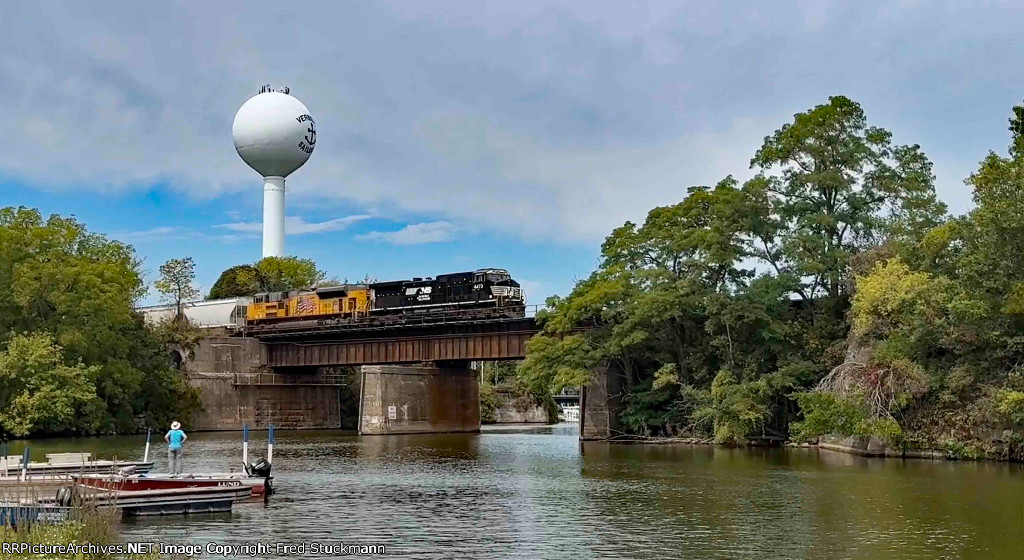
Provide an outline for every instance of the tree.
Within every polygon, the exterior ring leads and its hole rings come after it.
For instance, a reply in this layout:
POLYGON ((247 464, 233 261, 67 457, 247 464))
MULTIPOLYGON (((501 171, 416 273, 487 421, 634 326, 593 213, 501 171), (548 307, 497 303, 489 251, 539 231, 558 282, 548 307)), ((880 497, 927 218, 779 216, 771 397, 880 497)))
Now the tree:
POLYGON ((764 204, 764 214, 771 216, 753 232, 763 246, 757 254, 772 265, 778 273, 790 273, 806 281, 797 292, 806 300, 822 294, 835 298, 849 292, 849 266, 851 257, 867 248, 889 241, 914 240, 943 219, 946 208, 935 196, 931 163, 916 145, 892 146, 890 131, 868 125, 860 105, 843 96, 834 96, 828 103, 796 115, 793 122, 785 125, 766 138, 750 163, 761 172, 747 187, 753 197, 764 204))
POLYGON ((859 105, 843 97, 800 114, 767 138, 750 163, 759 173, 741 186, 729 176, 713 187, 691 187, 680 203, 652 209, 641 226, 628 222, 605 238, 599 268, 564 298, 551 298, 548 312, 539 316, 545 331, 531 340, 518 374, 535 390, 587 383, 592 371, 600 367, 623 379, 621 423, 632 433, 644 435, 690 434, 716 437, 718 441, 738 443, 753 435, 785 436, 788 422, 797 418, 797 404, 789 395, 813 387, 843 359, 848 329, 847 318, 854 257, 870 251, 898 252, 914 246, 925 231, 942 221, 946 209, 934 196, 930 163, 917 146, 892 146, 890 132, 869 126, 859 105))
POLYGON ((251 265, 244 264, 231 267, 224 271, 215 283, 209 294, 209 299, 250 296, 256 293, 288 290, 317 287, 325 280, 325 273, 318 269, 314 261, 295 257, 266 257, 251 265))
POLYGON ((103 403, 97 395, 92 379, 100 373, 97 366, 87 367, 79 363, 72 366, 64 365, 62 349, 45 333, 17 335, 8 343, 7 350, 0 352, 0 433, 5 431, 21 438, 36 433, 92 433, 102 424, 104 415, 103 403))
MULTIPOLYGON (((90 232, 75 219, 54 215, 45 219, 33 208, 0 208, 0 292, 10 296, 0 298, 0 350, 8 346, 18 333, 46 333, 63 351, 63 363, 71 368, 80 363, 93 369, 90 378, 106 411, 97 432, 132 432, 144 426, 160 426, 171 416, 185 417, 196 404, 195 393, 178 373, 170 370, 163 345, 134 309, 135 303, 145 292, 140 263, 131 247, 90 232)), ((66 429, 83 433, 94 431, 92 426, 72 424, 66 429)))
MULTIPOLYGON (((638 434, 713 433, 732 440, 736 434, 760 424, 735 408, 752 394, 758 398, 753 409, 763 416, 772 410, 788 382, 764 383, 759 378, 780 369, 800 353, 777 320, 791 313, 782 284, 769 278, 755 278, 754 272, 741 266, 750 253, 748 230, 754 208, 749 197, 730 176, 714 187, 692 187, 683 202, 651 210, 642 226, 628 223, 612 232, 602 246, 602 261, 596 272, 578 284, 567 298, 552 298, 549 311, 542 316, 545 334, 531 339, 520 372, 533 391, 585 384, 592 370, 605 364, 624 377, 625 392, 622 418, 627 427, 638 434), (731 379, 712 392, 712 379, 731 379), (589 326, 585 333, 574 333, 577 326, 589 326)), ((794 378, 787 373, 772 380, 794 378)))
POLYGON ((851 322, 850 359, 832 370, 813 391, 796 395, 804 419, 793 428, 798 437, 812 437, 825 433, 881 436, 899 444, 945 448, 951 457, 995 456, 1024 460, 1024 408, 1019 407, 1024 393, 1024 267, 1013 255, 1024 249, 1024 155, 1020 124, 1024 107, 1017 106, 1009 123, 1013 138, 1007 158, 990 152, 967 182, 973 189, 975 208, 967 214, 930 229, 909 251, 889 252, 858 277, 849 317, 851 322))
MULTIPOLYGON (((1009 157, 1002 157, 991 151, 982 162, 978 170, 965 181, 973 188, 973 199, 976 206, 965 218, 958 221, 956 229, 943 248, 945 252, 956 252, 954 273, 961 275, 965 280, 985 293, 998 306, 1008 305, 1007 310, 1024 311, 1024 267, 1020 258, 1006 258, 1011 255, 1020 255, 1024 248, 1024 150, 1020 150, 1024 144, 1019 131, 1015 131, 1009 157)), ((1017 106, 1011 123, 1024 112, 1024 107, 1017 106)))
POLYGON ((254 264, 258 274, 259 287, 261 291, 283 291, 302 288, 312 288, 325 278, 325 273, 318 269, 313 260, 295 257, 265 257, 254 264))
POLYGON ((230 267, 221 273, 208 294, 208 299, 217 299, 250 296, 260 291, 258 271, 253 265, 244 264, 230 267))
POLYGON ((183 308, 184 304, 195 299, 199 296, 199 290, 192 285, 195 278, 195 266, 191 257, 181 259, 170 259, 159 267, 160 279, 153 284, 165 300, 174 304, 176 308, 175 321, 180 321, 184 319, 183 308))

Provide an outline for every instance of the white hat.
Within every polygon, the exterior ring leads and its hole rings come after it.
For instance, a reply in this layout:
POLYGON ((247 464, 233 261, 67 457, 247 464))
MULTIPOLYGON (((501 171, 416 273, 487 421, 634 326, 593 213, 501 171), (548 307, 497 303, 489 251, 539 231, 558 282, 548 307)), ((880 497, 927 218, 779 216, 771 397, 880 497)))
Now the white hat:
POLYGON ((180 428, 180 423, 176 421, 173 421, 171 424, 170 428, 173 430, 176 430, 180 428))

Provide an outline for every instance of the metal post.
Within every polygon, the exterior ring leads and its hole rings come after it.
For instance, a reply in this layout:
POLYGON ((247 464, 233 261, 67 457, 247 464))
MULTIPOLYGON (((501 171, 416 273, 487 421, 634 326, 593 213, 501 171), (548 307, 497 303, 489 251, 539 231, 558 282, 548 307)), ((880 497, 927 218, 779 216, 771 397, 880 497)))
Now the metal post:
POLYGON ((248 466, 248 453, 249 431, 249 426, 247 423, 243 425, 243 464, 248 466))
POLYGON ((0 459, 3 463, 3 475, 4 477, 8 476, 8 462, 7 458, 8 448, 8 443, 5 441, 0 447, 0 459))
POLYGON ((275 440, 274 429, 274 425, 269 423, 268 430, 268 439, 267 458, 267 462, 273 464, 273 448, 275 440))
POLYGON ((143 461, 144 463, 148 462, 148 457, 150 449, 151 429, 147 429, 147 434, 145 446, 144 457, 143 461))
POLYGON ((21 482, 27 481, 28 470, 29 454, 29 448, 26 444, 23 454, 21 476, 21 482))

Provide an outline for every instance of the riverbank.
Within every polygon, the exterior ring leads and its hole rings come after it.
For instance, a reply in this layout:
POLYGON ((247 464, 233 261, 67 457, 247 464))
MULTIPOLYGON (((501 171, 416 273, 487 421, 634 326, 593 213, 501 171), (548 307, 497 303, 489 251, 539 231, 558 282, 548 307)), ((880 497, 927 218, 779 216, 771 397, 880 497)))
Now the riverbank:
POLYGON ((752 448, 775 447, 820 449, 869 458, 920 459, 939 461, 975 461, 1011 463, 1024 463, 1009 456, 996 456, 975 452, 963 452, 963 448, 945 449, 915 449, 891 448, 882 439, 872 436, 854 436, 850 437, 822 436, 816 443, 774 442, 754 440, 740 446, 717 443, 711 438, 684 437, 680 438, 646 438, 634 436, 618 436, 603 441, 616 444, 716 446, 726 448, 747 447, 752 448))

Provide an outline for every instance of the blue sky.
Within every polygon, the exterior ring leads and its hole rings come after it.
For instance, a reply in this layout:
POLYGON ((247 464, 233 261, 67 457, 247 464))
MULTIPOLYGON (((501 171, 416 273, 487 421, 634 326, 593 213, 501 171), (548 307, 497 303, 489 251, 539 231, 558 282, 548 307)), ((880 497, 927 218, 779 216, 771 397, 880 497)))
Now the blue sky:
POLYGON ((170 257, 193 256, 201 288, 208 289, 222 269, 260 257, 261 181, 234 153, 229 130, 235 110, 263 84, 289 86, 317 120, 318 142, 310 161, 288 179, 289 253, 315 259, 332 277, 396 279, 491 266, 506 267, 526 286, 531 303, 567 290, 595 267, 602 237, 626 220, 640 221, 650 207, 679 201, 688 185, 712 184, 728 174, 747 179, 749 160, 765 135, 830 95, 844 94, 862 103, 872 123, 892 130, 898 143, 919 143, 935 165, 937 189, 955 214, 969 209, 970 193, 962 182, 989 150, 1005 151, 1009 108, 1024 97, 1022 10, 1016 3, 912 2, 634 2, 336 2, 222 2, 208 3, 25 3, 0 7, 0 205, 27 205, 49 213, 75 214, 92 229, 134 244, 152 281, 157 266, 170 257))

